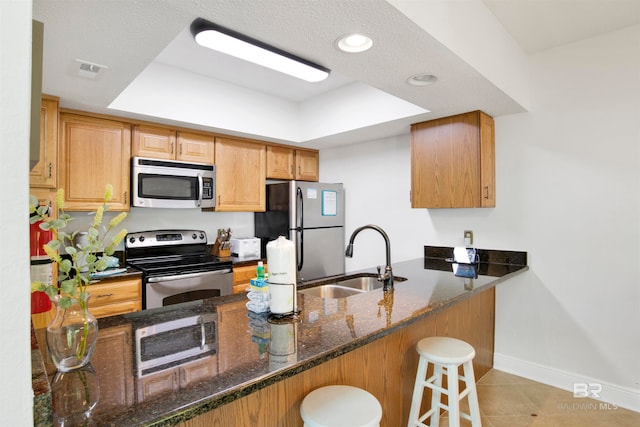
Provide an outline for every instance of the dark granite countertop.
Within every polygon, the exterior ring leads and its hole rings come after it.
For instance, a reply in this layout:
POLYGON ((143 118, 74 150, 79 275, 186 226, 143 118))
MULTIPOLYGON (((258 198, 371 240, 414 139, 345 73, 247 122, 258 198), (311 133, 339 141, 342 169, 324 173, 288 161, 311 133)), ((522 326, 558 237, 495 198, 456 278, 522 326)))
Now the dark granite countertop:
MULTIPOLYGON (((99 321, 100 337, 113 331, 131 327, 130 343, 124 343, 129 355, 122 356, 122 348, 105 346, 98 348, 92 359, 95 366, 100 360, 117 359, 118 363, 99 363, 108 367, 97 369, 95 375, 100 385, 100 398, 92 414, 92 421, 99 426, 169 426, 184 421, 324 362, 393 332, 421 318, 457 303, 527 270, 525 252, 484 251, 480 252, 480 262, 474 279, 454 276, 449 258, 450 248, 425 247, 425 257, 392 265, 394 276, 408 279, 396 282, 393 291, 385 293, 380 289, 340 299, 324 299, 298 292, 299 319, 295 322, 269 323, 266 314, 249 313, 246 308, 246 295, 238 294, 106 318, 99 321), (137 366, 144 354, 137 354, 135 330, 169 321, 204 314, 213 318, 216 324, 215 357, 208 359, 210 373, 193 382, 176 384, 172 391, 152 395, 146 394, 146 378, 139 378, 137 366)), ((55 391, 65 385, 53 377, 55 370, 46 352, 46 346, 41 346, 45 369, 55 391)), ((181 375, 192 360, 186 363, 175 362, 164 371, 181 375)), ((44 343, 44 329, 35 332, 39 342, 44 343)), ((318 283, 299 285, 299 290, 318 283)))

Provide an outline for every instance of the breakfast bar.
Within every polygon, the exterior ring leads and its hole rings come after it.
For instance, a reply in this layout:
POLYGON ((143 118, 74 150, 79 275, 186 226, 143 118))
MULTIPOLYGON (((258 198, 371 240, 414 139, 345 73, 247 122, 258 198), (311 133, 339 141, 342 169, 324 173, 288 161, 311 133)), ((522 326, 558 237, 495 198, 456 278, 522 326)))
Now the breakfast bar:
POLYGON ((54 416, 71 416, 72 409, 57 407, 68 399, 68 387, 85 393, 84 400, 92 422, 99 426, 197 426, 214 425, 237 426, 302 426, 298 411, 303 397, 313 389, 330 384, 349 384, 369 390, 383 406, 382 426, 396 425, 407 417, 418 358, 413 346, 420 338, 433 335, 452 336, 468 341, 477 350, 474 365, 477 380, 492 367, 496 285, 528 270, 526 252, 478 250, 479 263, 459 278, 450 259, 452 248, 425 247, 425 257, 393 264, 393 272, 397 279, 391 292, 377 289, 342 298, 323 298, 303 291, 332 279, 299 284, 297 298, 300 313, 296 319, 269 320, 267 313, 252 313, 247 310, 245 293, 213 298, 100 319, 99 340, 90 366, 79 373, 57 374, 47 354, 43 329, 34 330, 34 381, 40 381, 41 402, 36 411, 41 425, 51 425, 54 416), (47 392, 57 404, 47 406, 47 392))

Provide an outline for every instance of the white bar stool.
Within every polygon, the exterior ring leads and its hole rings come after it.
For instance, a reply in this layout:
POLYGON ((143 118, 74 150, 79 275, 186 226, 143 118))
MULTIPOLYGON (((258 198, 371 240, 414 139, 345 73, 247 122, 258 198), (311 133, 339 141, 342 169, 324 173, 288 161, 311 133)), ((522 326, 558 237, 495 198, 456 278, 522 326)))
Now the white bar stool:
POLYGON ((378 427, 382 417, 382 408, 379 402, 371 393, 356 387, 344 385, 332 385, 319 388, 311 392, 303 399, 300 410, 301 416, 304 422, 304 427, 378 427))
POLYGON ((470 420, 473 427, 481 427, 481 422, 472 362, 476 352, 473 347, 462 340, 446 337, 428 337, 419 341, 416 347, 417 351, 420 355, 408 424, 409 427, 438 427, 440 419, 440 409, 448 410, 449 427, 460 427, 460 417, 470 420), (420 412, 424 386, 432 390, 431 408, 421 416, 420 412), (462 413, 459 407, 459 402, 466 397, 468 398, 470 414, 462 413), (429 363, 434 364, 434 372, 430 378, 426 378, 429 363), (463 391, 459 393, 458 380, 464 380, 465 386, 463 391), (448 405, 441 402, 441 397, 443 393, 448 396, 448 405), (447 388, 442 387, 442 376, 447 375, 447 388), (458 376, 458 368, 461 364, 463 368, 463 376, 458 376), (423 423, 430 417, 429 424, 423 423))

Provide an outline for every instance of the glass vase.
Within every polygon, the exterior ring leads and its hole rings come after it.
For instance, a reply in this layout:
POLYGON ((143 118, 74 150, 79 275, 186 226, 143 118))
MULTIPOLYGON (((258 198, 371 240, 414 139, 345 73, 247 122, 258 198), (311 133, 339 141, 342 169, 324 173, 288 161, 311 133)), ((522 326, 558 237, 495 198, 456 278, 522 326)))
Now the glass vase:
POLYGON ((88 305, 91 294, 85 293, 68 308, 61 308, 59 295, 53 301, 56 307, 56 316, 47 327, 46 339, 48 351, 53 362, 59 371, 66 372, 85 366, 89 362, 97 341, 98 329, 97 319, 89 312, 88 305))

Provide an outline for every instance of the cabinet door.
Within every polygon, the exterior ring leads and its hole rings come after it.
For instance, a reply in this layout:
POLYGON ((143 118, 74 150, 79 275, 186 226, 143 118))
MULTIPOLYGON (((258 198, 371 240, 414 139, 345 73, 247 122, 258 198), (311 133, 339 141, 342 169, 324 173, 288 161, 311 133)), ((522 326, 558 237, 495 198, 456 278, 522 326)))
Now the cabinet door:
POLYGON ((210 355, 203 358, 181 365, 179 383, 180 387, 185 387, 191 384, 214 377, 218 372, 218 362, 217 355, 210 355))
POLYGON ((91 360, 92 365, 100 381, 100 398, 95 411, 99 413, 105 413, 114 407, 130 405, 134 403, 133 358, 131 325, 123 325, 104 329, 100 329, 96 347, 91 360))
POLYGON ((295 175, 297 180, 310 181, 319 181, 319 156, 318 152, 301 150, 296 150, 296 158, 295 162, 296 166, 295 175))
POLYGON ((273 179, 281 179, 290 180, 294 179, 294 150, 290 148, 279 146, 271 146, 267 146, 267 168, 266 177, 273 179))
POLYGON ((179 389, 179 384, 178 380, 179 376, 179 368, 175 367, 145 376, 142 378, 137 380, 137 401, 141 402, 151 397, 161 394, 172 392, 179 389))
POLYGON ((209 135, 180 131, 177 135, 177 143, 178 147, 177 152, 177 160, 193 162, 213 164, 214 162, 214 137, 209 135))
POLYGON ((42 102, 40 120, 40 160, 30 172, 30 186, 44 188, 57 188, 57 176, 58 172, 57 168, 58 142, 58 99, 51 97, 43 97, 42 102))
POLYGON ((490 193, 490 197, 494 198, 493 167, 493 119, 483 113, 478 111, 434 120, 413 125, 411 131, 411 202, 413 208, 466 208, 492 206, 482 201, 483 196, 490 193), (481 117, 485 123, 481 132, 481 117), (488 178, 483 181, 485 174, 488 178))
POLYGON ((265 198, 266 188, 266 145, 252 142, 220 137, 215 139, 216 181, 216 192, 217 196, 216 211, 245 211, 249 212, 264 211, 266 204, 265 198))
POLYGON ((133 130, 132 151, 133 155, 136 156, 170 160, 175 159, 176 145, 176 132, 170 129, 143 125, 135 125, 133 130))
POLYGON ((93 211, 103 203, 106 184, 111 184, 113 188, 113 199, 109 203, 110 211, 129 211, 129 171, 131 140, 130 125, 126 123, 66 113, 60 113, 59 159, 60 185, 65 191, 65 209, 71 211, 93 211))
POLYGON ((495 207, 496 203, 495 194, 495 127, 493 118, 483 113, 480 113, 480 146, 481 156, 480 160, 481 178, 481 207, 495 207))

